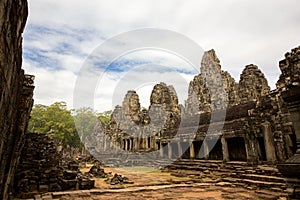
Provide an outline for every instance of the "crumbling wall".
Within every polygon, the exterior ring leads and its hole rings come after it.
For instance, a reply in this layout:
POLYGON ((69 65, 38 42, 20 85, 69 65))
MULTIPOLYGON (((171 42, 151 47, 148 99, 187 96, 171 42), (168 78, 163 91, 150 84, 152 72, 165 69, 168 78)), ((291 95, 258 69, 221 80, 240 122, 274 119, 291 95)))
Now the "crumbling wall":
POLYGON ((238 85, 229 73, 225 71, 221 70, 220 62, 214 50, 211 50, 204 53, 200 69, 201 69, 201 73, 195 76, 193 80, 190 82, 188 92, 188 97, 185 104, 185 114, 193 114, 200 113, 211 112, 212 110, 223 109, 230 106, 239 104, 238 85))
POLYGON ((53 137, 50 137, 45 134, 31 133, 26 133, 24 141, 24 148, 22 149, 20 158, 15 175, 14 184, 14 196, 24 199, 33 198, 37 194, 57 191, 81 189, 90 189, 94 187, 94 181, 89 174, 82 174, 79 169, 79 165, 78 161, 71 158, 63 157, 62 152, 57 152, 57 146, 54 141, 53 137))
POLYGON ((178 98, 175 89, 171 86, 169 86, 164 83, 160 83, 155 85, 151 93, 149 109, 141 109, 138 94, 133 90, 128 91, 123 100, 122 106, 116 106, 111 117, 109 128, 105 132, 111 140, 118 146, 125 146, 122 139, 126 138, 130 138, 134 140, 135 149, 145 149, 150 148, 147 142, 152 139, 154 135, 164 138, 168 138, 176 135, 181 119, 181 111, 178 102, 178 98), (119 138, 121 134, 123 138, 119 138))
POLYGON ((285 91, 287 86, 291 86, 291 85, 295 86, 299 86, 300 84, 300 61, 299 63, 300 57, 300 45, 299 47, 292 49, 291 52, 287 52, 285 55, 285 59, 279 62, 279 66, 282 73, 281 74, 279 79, 276 84, 277 88, 281 90, 285 91))
POLYGON ((24 75, 24 71, 21 69, 22 61, 22 33, 24 29, 28 13, 27 2, 26 0, 16 0, 12 1, 6 0, 0 0, 0 28, 1 32, 0 39, 0 199, 7 199, 12 187, 13 177, 23 143, 23 139, 27 126, 31 109, 33 102, 32 98, 33 92, 33 77, 24 75))
POLYGON ((280 172, 284 175, 287 186, 287 190, 289 195, 289 199, 300 199, 300 178, 299 174, 300 168, 299 140, 300 136, 300 88, 300 45, 299 47, 292 49, 292 51, 285 54, 285 60, 280 61, 279 65, 282 73, 278 82, 277 81, 277 86, 280 96, 283 101, 283 105, 287 107, 290 115, 288 117, 292 120, 292 125, 295 131, 295 140, 297 144, 296 150, 292 156, 283 163, 281 163, 277 166, 280 172))
MULTIPOLYGON (((211 149, 212 154, 219 155, 218 158, 227 161, 231 159, 246 160, 250 163, 255 164, 262 162, 272 163, 281 162, 287 159, 295 152, 295 134, 288 109, 284 104, 280 92, 286 90, 285 85, 291 82, 295 85, 300 85, 298 81, 299 73, 291 73, 291 69, 298 72, 300 68, 298 62, 300 49, 295 49, 290 53, 286 54, 286 59, 280 62, 280 67, 283 72, 277 84, 278 89, 271 91, 266 78, 260 69, 255 65, 251 64, 246 66, 242 72, 238 84, 227 71, 222 71, 220 63, 214 50, 205 52, 201 62, 201 73, 195 76, 189 85, 187 99, 181 114, 175 89, 163 83, 155 85, 150 98, 150 109, 144 111, 147 121, 151 121, 149 130, 154 138, 150 148, 156 150, 160 149, 168 144, 168 148, 164 148, 161 155, 167 154, 171 157, 172 152, 180 152, 184 142, 193 142, 204 145, 204 151, 209 151, 208 147, 212 140, 218 140, 218 149, 211 149), (176 139, 178 150, 172 148, 172 143, 176 139), (224 123, 222 130, 213 129, 224 123), (212 133, 207 137, 208 129, 212 133), (180 122, 181 128, 177 129, 180 122)), ((141 125, 140 108, 137 94, 133 91, 129 91, 124 100, 122 107, 117 107, 113 113, 122 112, 114 116, 123 119, 129 119, 133 123, 141 125), (128 114, 124 115, 125 110, 128 114)), ((132 130, 128 125, 116 131, 108 132, 116 137, 115 141, 119 139, 120 147, 127 150, 139 150, 140 141, 131 141, 132 138, 122 138, 122 133, 136 132, 135 136, 145 132, 144 128, 132 130)), ((194 145, 188 149, 190 158, 196 158, 194 145)), ((214 158, 209 154, 205 159, 214 158)))
POLYGON ((29 133, 25 135, 25 142, 23 150, 22 150, 18 166, 15 174, 14 193, 18 196, 23 198, 27 198, 31 197, 39 192, 57 191, 61 191, 61 186, 58 184, 59 178, 62 178, 63 174, 62 168, 60 166, 61 160, 61 156, 56 150, 56 146, 53 139, 44 134, 29 133))
POLYGON ((150 105, 149 109, 150 113, 150 118, 154 121, 160 122, 157 127, 155 122, 153 125, 153 130, 160 131, 159 136, 163 138, 166 137, 171 137, 176 135, 180 122, 181 118, 181 114, 177 96, 176 92, 173 86, 167 86, 165 83, 155 84, 150 97, 150 105))
POLYGON ((244 103, 250 101, 257 101, 262 96, 264 96, 270 93, 270 88, 264 75, 258 68, 256 65, 250 64, 252 65, 247 65, 240 76, 240 80, 238 86, 238 92, 240 99, 240 103, 244 103))

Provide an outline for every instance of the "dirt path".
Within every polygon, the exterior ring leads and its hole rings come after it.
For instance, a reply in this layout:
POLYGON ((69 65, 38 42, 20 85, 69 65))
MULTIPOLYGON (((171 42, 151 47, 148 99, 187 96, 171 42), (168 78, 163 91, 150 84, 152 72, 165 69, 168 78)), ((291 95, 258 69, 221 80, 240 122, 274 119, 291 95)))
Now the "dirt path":
MULTIPOLYGON (((64 200, 71 199, 77 200, 82 199, 102 199, 106 200, 111 199, 125 200, 130 199, 147 199, 152 200, 156 199, 160 200, 171 199, 182 199, 223 200, 234 199, 245 200, 274 199, 278 199, 283 200, 287 198, 283 197, 280 197, 267 191, 261 190, 251 190, 244 188, 232 186, 231 184, 222 182, 220 183, 195 183, 191 178, 185 177, 177 177, 173 176, 169 173, 160 171, 160 170, 148 167, 126 167, 122 168, 104 168, 105 172, 111 172, 112 174, 116 173, 126 177, 135 182, 132 184, 114 185, 110 185, 106 183, 104 178, 95 178, 95 184, 96 188, 92 190, 78 191, 70 191, 49 193, 42 196, 40 199, 60 199, 64 200)), ((88 165, 86 168, 82 168, 81 171, 85 172, 89 170, 88 165)))

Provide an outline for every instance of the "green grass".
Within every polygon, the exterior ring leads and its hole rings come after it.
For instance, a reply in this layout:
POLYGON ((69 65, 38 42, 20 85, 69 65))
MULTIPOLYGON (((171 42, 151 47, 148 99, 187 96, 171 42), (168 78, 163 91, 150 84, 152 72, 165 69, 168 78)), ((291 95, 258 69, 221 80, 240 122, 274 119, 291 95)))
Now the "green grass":
POLYGON ((126 167, 118 168, 125 171, 134 172, 148 172, 159 171, 155 168, 146 166, 136 166, 132 167, 126 167))

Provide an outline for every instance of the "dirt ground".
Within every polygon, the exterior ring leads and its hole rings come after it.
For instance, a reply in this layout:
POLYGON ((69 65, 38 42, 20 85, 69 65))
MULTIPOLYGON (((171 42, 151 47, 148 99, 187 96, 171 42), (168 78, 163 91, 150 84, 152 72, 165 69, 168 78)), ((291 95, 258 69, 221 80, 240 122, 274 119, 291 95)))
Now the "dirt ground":
MULTIPOLYGON (((185 177, 177 177, 173 176, 169 173, 156 169, 148 167, 125 167, 121 168, 104 168, 105 172, 117 173, 127 177, 130 180, 135 182, 132 184, 114 185, 110 185, 106 183, 104 178, 95 178, 95 185, 97 189, 108 189, 106 190, 116 189, 112 192, 103 192, 100 194, 91 193, 91 196, 87 197, 86 199, 145 199, 191 199, 219 200, 238 199, 242 200, 247 199, 251 200, 270 199, 278 199, 283 200, 287 198, 277 196, 267 191, 261 190, 253 190, 240 187, 232 186, 230 184, 222 183, 217 184, 211 183, 203 183, 204 185, 195 183, 191 178, 185 177), (158 186, 154 189, 149 189, 149 186, 158 186)), ((88 165, 86 168, 82 168, 81 171, 85 172, 89 170, 88 165)), ((204 180, 204 182, 211 182, 208 180, 204 180)), ((78 198, 82 200, 86 198, 78 198)))

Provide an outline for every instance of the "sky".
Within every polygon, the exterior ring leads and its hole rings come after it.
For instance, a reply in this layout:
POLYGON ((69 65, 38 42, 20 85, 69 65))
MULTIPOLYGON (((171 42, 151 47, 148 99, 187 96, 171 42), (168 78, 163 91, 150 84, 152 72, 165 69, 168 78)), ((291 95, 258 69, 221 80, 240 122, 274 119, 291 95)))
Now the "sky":
MULTIPOLYGON (((154 0, 105 1, 101 0, 63 0, 29 0, 29 15, 23 37, 23 67, 26 73, 36 75, 35 84, 34 99, 36 104, 49 105, 57 101, 66 101, 69 108, 75 107, 73 100, 82 101, 86 98, 83 94, 81 99, 77 98, 76 89, 79 78, 82 74, 82 70, 101 46, 117 36, 136 30, 148 28, 172 31, 190 39, 204 50, 214 49, 221 63, 222 69, 227 71, 234 77, 237 82, 244 67, 249 64, 256 64, 265 75, 271 88, 275 90, 275 84, 281 74, 277 63, 284 58, 284 54, 300 44, 300 4, 298 0, 254 0, 250 1, 242 0, 204 0, 166 0, 162 1, 154 0)), ((163 82, 174 85, 181 104, 186 99, 189 81, 199 73, 200 65, 195 68, 175 53, 157 49, 142 49, 117 56, 114 62, 108 63, 103 60, 98 61, 98 68, 90 75, 96 80, 95 85, 88 87, 89 79, 87 77, 84 89, 93 93, 92 105, 95 110, 100 111, 111 110, 116 104, 122 104, 122 99, 128 90, 136 90, 139 95, 143 107, 149 107, 149 99, 152 88, 156 83, 163 82)), ((155 38, 153 35, 155 44, 165 43, 182 46, 179 40, 170 41, 166 38, 155 38)), ((116 45, 106 50, 113 54, 128 41, 119 41, 116 45)))

